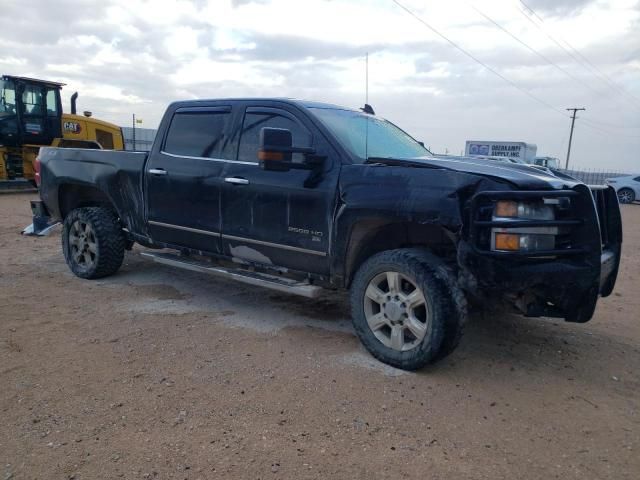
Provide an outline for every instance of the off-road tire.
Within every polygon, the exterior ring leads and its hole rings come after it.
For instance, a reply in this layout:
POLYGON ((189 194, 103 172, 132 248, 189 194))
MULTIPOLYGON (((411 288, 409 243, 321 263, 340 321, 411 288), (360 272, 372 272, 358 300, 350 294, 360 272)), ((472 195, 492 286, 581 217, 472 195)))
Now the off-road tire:
POLYGON ((367 350, 379 360, 394 367, 406 370, 416 370, 442 359, 452 352, 458 345, 462 337, 467 314, 467 303, 464 294, 456 283, 453 273, 444 262, 427 250, 418 248, 409 248, 380 252, 364 262, 355 274, 350 291, 352 319, 356 333, 367 350), (419 344, 407 351, 396 350, 384 345, 374 334, 367 321, 365 310, 365 293, 370 283, 376 276, 388 271, 396 272, 410 279, 422 292, 429 305, 431 328, 419 344))
POLYGON ((619 198, 619 203, 623 204, 627 204, 632 203, 635 201, 635 192, 630 188, 622 188, 617 192, 618 200, 619 198))
POLYGON ((113 210, 103 207, 85 207, 73 210, 65 217, 62 234, 62 247, 66 262, 72 272, 77 276, 84 279, 96 279, 112 275, 119 269, 123 262, 126 245, 126 240, 117 216, 113 210), (90 225, 93 235, 95 250, 93 263, 88 266, 83 265, 73 257, 73 249, 70 243, 70 237, 73 225, 77 222, 90 225))

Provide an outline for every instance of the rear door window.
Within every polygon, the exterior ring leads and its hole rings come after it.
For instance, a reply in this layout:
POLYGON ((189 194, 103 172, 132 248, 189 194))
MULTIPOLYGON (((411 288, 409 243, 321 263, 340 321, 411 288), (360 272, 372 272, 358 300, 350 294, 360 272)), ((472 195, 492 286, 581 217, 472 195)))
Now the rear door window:
MULTIPOLYGON (((307 147, 311 146, 312 140, 312 136, 308 129, 287 112, 279 112, 274 109, 265 109, 265 112, 257 111, 255 112, 249 111, 245 114, 240 139, 238 155, 238 160, 252 162, 257 162, 257 155, 259 148, 259 140, 260 130, 265 127, 287 129, 291 131, 293 146, 300 147, 307 147)), ((292 162, 302 162, 304 158, 302 154, 298 153, 294 153, 292 157, 292 162)))
POLYGON ((233 154, 227 147, 228 141, 228 130, 231 117, 231 109, 226 107, 206 108, 181 108, 174 114, 167 134, 164 146, 164 152, 172 154, 193 157, 230 159, 233 154))

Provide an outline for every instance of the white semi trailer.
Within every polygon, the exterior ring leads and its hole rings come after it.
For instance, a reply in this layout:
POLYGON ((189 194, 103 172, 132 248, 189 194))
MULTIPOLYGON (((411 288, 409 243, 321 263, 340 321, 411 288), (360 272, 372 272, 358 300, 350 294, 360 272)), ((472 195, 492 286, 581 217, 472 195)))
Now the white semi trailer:
POLYGON ((535 164, 537 145, 523 142, 495 141, 466 141, 465 152, 465 156, 493 156, 506 157, 523 160, 527 163, 535 164))

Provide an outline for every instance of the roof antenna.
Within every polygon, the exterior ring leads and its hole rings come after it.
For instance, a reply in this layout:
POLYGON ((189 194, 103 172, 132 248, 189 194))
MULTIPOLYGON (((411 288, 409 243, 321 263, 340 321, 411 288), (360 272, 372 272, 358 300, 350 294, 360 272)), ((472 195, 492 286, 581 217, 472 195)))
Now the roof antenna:
POLYGON ((366 59, 365 57, 366 65, 366 69, 365 73, 366 75, 366 79, 365 84, 366 82, 365 88, 366 86, 365 101, 365 105, 369 104, 368 103, 368 52, 366 52, 366 59))
MULTIPOLYGON (((374 114, 372 107, 368 103, 368 69, 369 65, 368 60, 368 52, 366 52, 365 63, 365 103, 364 108, 361 108, 362 111, 367 114, 374 114)), ((368 136, 369 118, 365 117, 365 150, 364 161, 367 162, 368 160, 368 136)))
POLYGON ((369 70, 368 53, 367 51, 365 59, 366 66, 365 67, 365 106, 360 110, 367 114, 376 115, 373 109, 369 103, 368 95, 369 91, 368 85, 369 81, 369 74, 368 76, 369 70))

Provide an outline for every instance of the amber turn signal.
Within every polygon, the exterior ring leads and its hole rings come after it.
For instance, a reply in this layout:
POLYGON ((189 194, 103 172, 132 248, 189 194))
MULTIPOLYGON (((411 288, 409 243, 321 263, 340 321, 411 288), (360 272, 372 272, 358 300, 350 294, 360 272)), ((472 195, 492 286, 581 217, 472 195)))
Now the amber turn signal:
POLYGON ((261 161, 283 161, 284 159, 283 153, 281 152, 268 151, 264 150, 259 150, 258 153, 258 159, 261 161))
POLYGON ((510 251, 516 251, 520 249, 520 235, 516 234, 502 233, 495 233, 495 250, 510 251))
POLYGON ((518 211, 518 206, 517 202, 513 201, 502 200, 497 202, 495 206, 495 210, 494 215, 498 217, 517 217, 518 211))

